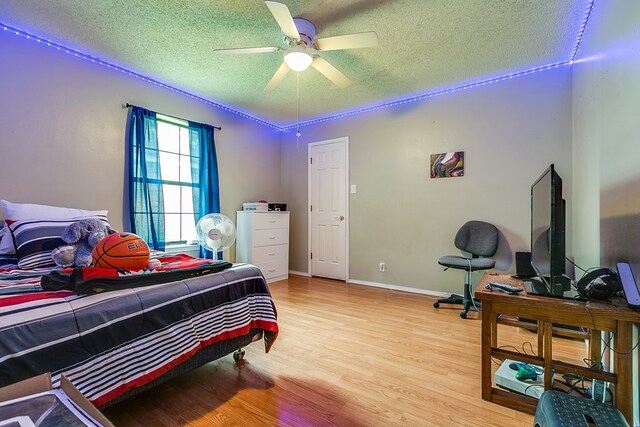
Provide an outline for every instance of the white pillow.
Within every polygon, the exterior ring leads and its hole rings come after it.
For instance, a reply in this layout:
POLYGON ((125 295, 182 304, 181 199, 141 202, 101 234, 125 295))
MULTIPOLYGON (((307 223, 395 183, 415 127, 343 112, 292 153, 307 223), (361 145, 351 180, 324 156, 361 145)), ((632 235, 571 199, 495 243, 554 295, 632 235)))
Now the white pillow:
MULTIPOLYGON (((107 217, 109 211, 105 210, 94 211, 72 208, 60 207, 36 204, 22 204, 14 203, 4 200, 0 200, 0 205, 2 209, 5 221, 10 220, 12 221, 42 219, 69 219, 81 217, 96 216, 107 217)), ((0 254, 15 254, 14 242, 8 227, 3 227, 0 231, 0 254)))
POLYGON ((62 219, 75 218, 81 216, 107 216, 108 210, 101 210, 95 211, 72 208, 60 207, 36 204, 20 204, 14 203, 4 200, 0 200, 0 204, 3 212, 5 220, 15 220, 44 219, 62 219))

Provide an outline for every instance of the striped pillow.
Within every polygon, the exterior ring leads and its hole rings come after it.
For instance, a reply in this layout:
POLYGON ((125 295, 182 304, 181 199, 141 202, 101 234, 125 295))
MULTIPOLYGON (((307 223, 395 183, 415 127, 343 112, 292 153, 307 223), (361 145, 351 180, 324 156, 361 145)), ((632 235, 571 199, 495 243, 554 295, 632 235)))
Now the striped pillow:
MULTIPOLYGON (((68 219, 44 219, 11 221, 8 225, 14 240, 18 262, 17 264, 20 269, 29 269, 51 267, 56 267, 52 257, 52 251, 58 247, 68 245, 60 238, 67 226, 78 220, 90 217, 77 217, 68 219)), ((106 216, 94 216, 108 224, 106 216)))
MULTIPOLYGON (((46 219, 64 219, 86 217, 107 217, 109 211, 105 210, 96 210, 94 211, 88 210, 37 204, 13 203, 6 200, 0 200, 0 206, 6 222, 21 220, 46 219)), ((0 227, 0 254, 11 254, 15 255, 15 248, 9 229, 0 227)))

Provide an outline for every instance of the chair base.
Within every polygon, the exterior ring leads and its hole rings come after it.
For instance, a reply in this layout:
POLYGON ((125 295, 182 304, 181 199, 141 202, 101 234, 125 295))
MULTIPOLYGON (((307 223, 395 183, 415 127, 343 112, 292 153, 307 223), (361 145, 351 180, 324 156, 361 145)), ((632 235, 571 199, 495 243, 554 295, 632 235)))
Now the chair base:
POLYGON ((440 303, 455 304, 459 304, 463 306, 463 309, 459 316, 464 319, 466 318, 468 312, 472 306, 479 308, 480 306, 480 302, 472 297, 470 291, 470 279, 471 271, 466 270, 466 278, 464 286, 464 292, 462 296, 456 294, 452 294, 450 297, 436 300, 433 305, 434 308, 439 308, 440 303))
POLYGON ((463 309, 460 314, 460 318, 466 318, 469 310, 474 306, 479 308, 481 304, 479 300, 474 299, 470 298, 467 299, 459 295, 453 294, 447 298, 438 299, 433 303, 433 307, 437 309, 441 303, 452 304, 456 304, 463 305, 463 309))

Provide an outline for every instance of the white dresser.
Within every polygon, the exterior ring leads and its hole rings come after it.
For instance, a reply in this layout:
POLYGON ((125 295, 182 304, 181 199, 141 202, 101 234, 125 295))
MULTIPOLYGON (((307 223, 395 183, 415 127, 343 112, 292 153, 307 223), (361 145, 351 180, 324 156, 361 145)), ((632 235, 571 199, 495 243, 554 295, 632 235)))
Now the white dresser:
POLYGON ((258 266, 269 283, 288 278, 289 217, 289 212, 283 212, 237 211, 237 218, 236 261, 249 263, 258 266))

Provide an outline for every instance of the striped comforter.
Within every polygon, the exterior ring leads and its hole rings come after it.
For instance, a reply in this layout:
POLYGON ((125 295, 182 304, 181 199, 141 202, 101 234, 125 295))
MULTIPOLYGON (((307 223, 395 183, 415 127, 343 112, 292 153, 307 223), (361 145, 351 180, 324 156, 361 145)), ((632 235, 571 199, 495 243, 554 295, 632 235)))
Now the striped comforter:
POLYGON ((63 372, 95 406, 101 406, 136 388, 152 382, 205 348, 257 331, 263 331, 265 350, 269 350, 277 335, 276 314, 265 279, 255 266, 241 264, 221 272, 168 283, 81 296, 69 291, 24 293, 9 295, 0 294, 0 387, 46 372, 52 372, 55 384, 63 372))

